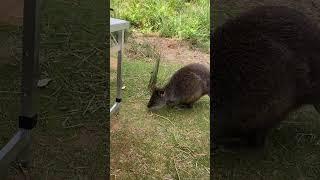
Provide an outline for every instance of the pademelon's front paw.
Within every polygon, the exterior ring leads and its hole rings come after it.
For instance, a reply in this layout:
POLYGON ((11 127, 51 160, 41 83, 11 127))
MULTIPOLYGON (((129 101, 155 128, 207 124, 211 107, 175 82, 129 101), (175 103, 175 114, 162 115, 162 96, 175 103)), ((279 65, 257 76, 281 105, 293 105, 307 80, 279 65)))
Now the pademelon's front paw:
POLYGON ((178 107, 182 109, 189 109, 193 108, 193 104, 179 104, 178 107))

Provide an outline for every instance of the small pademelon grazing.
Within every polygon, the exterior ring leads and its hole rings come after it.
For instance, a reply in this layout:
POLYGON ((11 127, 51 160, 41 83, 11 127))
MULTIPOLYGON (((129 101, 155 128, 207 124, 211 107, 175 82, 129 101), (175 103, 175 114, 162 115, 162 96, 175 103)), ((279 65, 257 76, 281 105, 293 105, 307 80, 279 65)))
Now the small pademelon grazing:
POLYGON ((213 130, 213 140, 215 145, 229 145, 263 147, 268 132, 287 116, 290 112, 305 104, 314 105, 319 112, 320 96, 320 29, 318 25, 299 11, 287 7, 263 6, 251 10, 233 19, 229 20, 224 24, 216 29, 211 39, 213 43, 213 55, 214 69, 212 74, 213 106, 211 113, 214 118, 211 125, 213 130))
POLYGON ((205 65, 197 63, 193 63, 183 67, 174 73, 169 82, 162 88, 156 88, 158 87, 153 88, 152 95, 147 106, 151 110, 156 110, 161 108, 167 105, 171 107, 176 106, 183 108, 192 108, 193 104, 203 96, 207 94, 210 96, 210 69, 205 65))

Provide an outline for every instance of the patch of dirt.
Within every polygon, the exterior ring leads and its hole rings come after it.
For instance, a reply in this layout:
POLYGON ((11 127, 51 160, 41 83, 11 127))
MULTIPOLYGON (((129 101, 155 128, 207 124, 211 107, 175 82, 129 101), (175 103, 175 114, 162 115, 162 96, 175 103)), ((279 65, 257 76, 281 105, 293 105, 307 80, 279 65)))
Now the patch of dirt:
POLYGON ((110 69, 113 70, 117 70, 117 58, 112 56, 110 58, 110 69))
POLYGON ((97 147, 97 146, 99 142, 95 140, 99 137, 97 137, 95 132, 97 132, 98 131, 93 128, 85 128, 81 129, 79 134, 77 136, 76 140, 72 141, 72 144, 76 146, 87 147, 93 148, 97 147))
POLYGON ((1 24, 18 25, 22 25, 23 21, 23 11, 24 1, 22 0, 3 0, 1 1, 0 12, 0 22, 1 24))
MULTIPOLYGON (((196 63, 208 64, 209 66, 210 60, 210 55, 201 51, 197 49, 191 49, 190 46, 187 42, 176 39, 170 38, 165 38, 157 36, 147 36, 139 34, 133 34, 131 38, 135 43, 130 44, 130 42, 127 46, 129 48, 136 43, 141 45, 147 43, 156 48, 156 49, 161 55, 161 61, 165 62, 170 63, 188 64, 198 62, 196 63)), ((125 54, 130 58, 131 57, 130 53, 125 54)))
MULTIPOLYGON (((0 10, 0 27, 5 26, 3 27, 12 26, 21 26, 23 23, 23 11, 24 1, 22 0, 3 0, 1 1, 0 10)), ((7 64, 11 64, 15 62, 15 58, 12 51, 17 47, 13 47, 15 42, 12 41, 14 41, 8 32, 4 31, 0 31, 0 65, 7 64)))
POLYGON ((118 131, 121 127, 120 120, 117 114, 115 114, 115 115, 111 117, 111 121, 112 120, 110 124, 110 133, 112 133, 118 131))

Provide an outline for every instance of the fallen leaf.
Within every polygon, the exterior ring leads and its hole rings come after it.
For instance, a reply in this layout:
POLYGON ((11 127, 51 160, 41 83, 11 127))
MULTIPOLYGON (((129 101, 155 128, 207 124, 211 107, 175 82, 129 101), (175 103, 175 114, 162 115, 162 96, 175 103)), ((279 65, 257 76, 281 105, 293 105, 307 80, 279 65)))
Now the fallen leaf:
POLYGON ((48 78, 44 78, 46 79, 42 79, 38 81, 37 86, 40 87, 44 87, 48 85, 48 83, 52 80, 48 78))

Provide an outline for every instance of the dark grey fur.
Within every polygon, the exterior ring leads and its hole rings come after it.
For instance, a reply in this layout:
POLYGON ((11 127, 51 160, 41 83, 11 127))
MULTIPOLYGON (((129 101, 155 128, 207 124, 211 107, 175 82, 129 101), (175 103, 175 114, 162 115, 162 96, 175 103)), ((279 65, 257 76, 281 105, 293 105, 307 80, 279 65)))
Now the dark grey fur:
POLYGON ((295 10, 285 7, 278 7, 266 6, 251 10, 234 19, 228 21, 214 32, 214 36, 210 38, 213 43, 213 55, 210 60, 214 64, 212 76, 213 104, 212 102, 213 112, 212 134, 215 145, 231 143, 228 145, 242 145, 263 146, 269 130, 275 126, 286 117, 288 113, 306 104, 318 105, 320 101, 320 28, 303 14, 295 10), (236 139, 241 141, 231 141, 231 139, 236 139))
POLYGON ((194 63, 183 67, 173 74, 170 80, 165 87, 161 88, 154 88, 152 95, 148 104, 148 108, 153 110, 161 108, 166 105, 171 106, 177 106, 182 107, 191 108, 194 102, 195 102, 203 96, 209 94, 210 82, 210 70, 205 65, 194 63))

